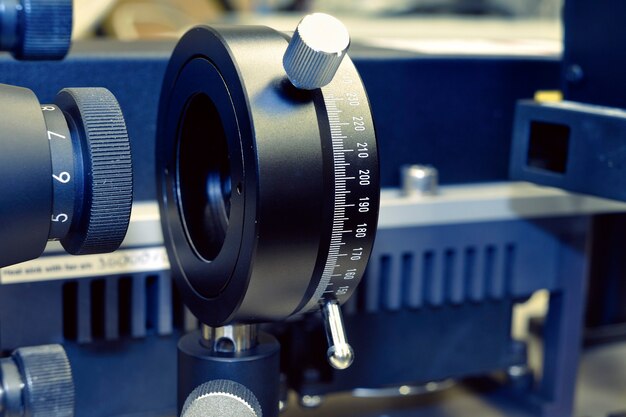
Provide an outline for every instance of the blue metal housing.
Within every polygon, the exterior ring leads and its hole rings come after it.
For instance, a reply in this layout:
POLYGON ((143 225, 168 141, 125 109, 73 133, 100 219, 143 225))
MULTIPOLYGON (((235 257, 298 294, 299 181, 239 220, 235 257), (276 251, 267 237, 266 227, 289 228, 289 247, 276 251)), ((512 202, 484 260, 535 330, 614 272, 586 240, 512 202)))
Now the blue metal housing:
MULTIPOLYGON (((432 164, 439 169, 441 184, 506 180, 508 176, 508 160, 510 152, 510 132, 515 104, 518 99, 530 97, 539 89, 556 89, 559 84, 559 62, 557 58, 494 57, 433 57, 404 52, 361 48, 354 44, 350 54, 367 88, 380 144, 381 182, 383 187, 397 186, 399 182, 399 167, 408 163, 432 164)), ((141 149, 133 157, 135 177, 138 185, 135 189, 134 201, 154 200, 156 195, 153 162, 157 109, 162 80, 174 43, 97 43, 75 43, 70 55, 62 62, 16 62, 8 56, 0 57, 0 82, 31 88, 43 102, 50 102, 61 88, 99 85, 113 92, 125 114, 132 149, 141 149)))

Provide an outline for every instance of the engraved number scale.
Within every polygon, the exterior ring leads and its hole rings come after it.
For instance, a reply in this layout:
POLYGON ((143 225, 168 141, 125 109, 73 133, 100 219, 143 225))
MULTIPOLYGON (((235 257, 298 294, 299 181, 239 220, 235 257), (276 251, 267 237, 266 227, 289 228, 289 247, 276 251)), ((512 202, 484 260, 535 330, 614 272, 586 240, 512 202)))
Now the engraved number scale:
POLYGON ((374 128, 368 101, 361 80, 354 78, 357 73, 351 61, 343 60, 350 43, 349 34, 341 22, 329 15, 315 13, 304 18, 297 27, 284 55, 283 62, 287 75, 295 87, 309 90, 321 88, 327 119, 327 131, 322 133, 322 144, 328 164, 332 164, 332 188, 333 198, 332 229, 324 268, 315 293, 303 310, 307 311, 319 306, 322 311, 329 347, 327 354, 330 365, 337 369, 344 369, 350 366, 354 357, 352 349, 348 343, 339 306, 348 299, 362 277, 372 250, 373 238, 376 229, 379 198, 378 162, 374 128))
POLYGON ((347 341, 339 306, 349 298, 363 275, 372 249, 373 241, 371 234, 375 232, 377 224, 377 208, 379 203, 378 174, 378 164, 374 128, 366 95, 361 83, 351 77, 354 71, 345 71, 350 62, 345 60, 339 69, 334 81, 322 89, 328 118, 334 177, 334 206, 331 238, 327 260, 314 299, 319 301, 322 310, 329 347, 327 354, 329 362, 335 369, 345 369, 353 363, 354 353, 347 341))
POLYGON ((335 299, 342 303, 348 299, 365 270, 372 248, 372 239, 368 239, 369 235, 375 231, 377 220, 376 210, 371 209, 378 206, 379 190, 371 184, 377 184, 377 153, 375 147, 373 125, 365 93, 354 79, 340 68, 336 77, 337 83, 332 83, 323 89, 332 145, 334 181, 334 200, 333 225, 328 256, 315 299, 335 299))

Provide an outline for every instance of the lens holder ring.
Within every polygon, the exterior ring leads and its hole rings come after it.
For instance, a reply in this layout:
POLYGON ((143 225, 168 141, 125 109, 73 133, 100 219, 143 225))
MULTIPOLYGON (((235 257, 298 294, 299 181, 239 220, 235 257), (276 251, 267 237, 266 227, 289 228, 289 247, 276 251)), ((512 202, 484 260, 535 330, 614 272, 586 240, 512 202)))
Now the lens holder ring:
MULTIPOLYGON (((223 133, 227 142, 229 164, 231 168, 231 178, 236 186, 243 181, 244 169, 241 155, 240 134, 237 117, 228 90, 215 66, 208 60, 202 57, 196 57, 187 63, 181 71, 169 103, 170 114, 175 115, 171 121, 167 145, 172 151, 164 167, 167 173, 165 180, 166 187, 164 198, 174 217, 167 224, 167 236, 171 241, 172 254, 178 264, 186 266, 180 271, 185 284, 181 287, 194 289, 191 297, 197 296, 206 299, 229 297, 229 292, 238 288, 226 288, 231 276, 236 273, 235 268, 241 248, 244 212, 244 203, 242 194, 232 195, 230 203, 229 226, 225 233, 224 241, 217 256, 210 260, 204 258, 198 253, 203 251, 193 241, 188 230, 191 225, 186 224, 181 200, 180 177, 181 131, 184 127, 184 119, 191 101, 200 95, 208 97, 220 117, 222 127, 208 126, 203 138, 198 140, 210 140, 211 129, 216 129, 223 133), (205 278, 209 276, 215 277, 209 281, 205 278)), ((211 155, 202 155, 201 158, 209 159, 211 155)))
POLYGON ((106 88, 67 88, 60 91, 55 100, 55 104, 62 110, 66 118, 75 148, 74 155, 75 165, 83 178, 75 195, 74 218, 68 234, 60 240, 66 252, 76 255, 112 252, 119 248, 126 234, 130 220, 133 188, 132 163, 129 139, 122 111, 114 95, 106 88))
MULTIPOLYGON (((235 322, 258 322, 284 319, 309 309, 319 301, 322 272, 327 265, 335 204, 332 141, 324 91, 300 92, 287 82, 281 61, 289 39, 282 34, 265 27, 212 28, 201 26, 191 30, 183 37, 174 51, 164 79, 158 121, 156 159, 161 220, 173 274, 186 304, 203 323, 214 326, 235 322), (202 255, 202 239, 195 239, 184 224, 190 216, 185 207, 185 201, 193 201, 181 186, 180 143, 189 139, 185 134, 185 109, 197 94, 207 95, 216 108, 226 137, 232 190, 240 188, 241 194, 232 191, 229 224, 221 250, 212 260, 202 255)), ((372 219, 358 273, 351 276, 348 289, 338 295, 342 301, 349 296, 360 279, 371 250, 378 208, 378 176, 373 174, 371 191, 372 219)), ((368 122, 372 156, 367 162, 372 171, 379 171, 369 106, 354 66, 347 60, 344 70, 352 75, 363 94, 363 108, 368 122)), ((208 125, 206 133, 196 133, 196 140, 210 141, 216 135, 208 125)))

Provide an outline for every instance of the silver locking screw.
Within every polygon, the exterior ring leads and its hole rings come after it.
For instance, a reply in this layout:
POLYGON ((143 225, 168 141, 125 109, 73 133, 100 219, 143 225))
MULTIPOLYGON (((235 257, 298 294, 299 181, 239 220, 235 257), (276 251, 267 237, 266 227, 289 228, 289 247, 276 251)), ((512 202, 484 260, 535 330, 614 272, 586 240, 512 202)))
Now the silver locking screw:
POLYGON ((323 397, 316 395, 303 395, 300 399, 299 403, 300 403, 301 407, 310 409, 320 407, 323 401, 323 397))
POLYGON ((401 168, 402 189, 405 196, 430 196, 438 194, 438 170, 432 166, 424 165, 406 165, 401 168))

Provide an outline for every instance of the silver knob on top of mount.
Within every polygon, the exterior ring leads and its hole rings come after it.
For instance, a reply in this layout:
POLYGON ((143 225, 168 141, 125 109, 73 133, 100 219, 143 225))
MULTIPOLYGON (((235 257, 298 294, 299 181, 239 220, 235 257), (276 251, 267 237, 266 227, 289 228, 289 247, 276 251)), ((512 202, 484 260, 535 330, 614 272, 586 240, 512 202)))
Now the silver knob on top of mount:
POLYGON ((289 79, 296 88, 310 90, 320 88, 331 82, 345 55, 350 45, 350 38, 347 28, 335 17, 321 13, 316 13, 305 16, 299 23, 288 46, 283 58, 283 65, 289 79))
POLYGON ((229 380, 213 380, 198 386, 187 398, 183 406, 181 413, 181 417, 261 417, 263 415, 260 404, 252 392, 242 385, 236 382, 229 380))

